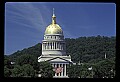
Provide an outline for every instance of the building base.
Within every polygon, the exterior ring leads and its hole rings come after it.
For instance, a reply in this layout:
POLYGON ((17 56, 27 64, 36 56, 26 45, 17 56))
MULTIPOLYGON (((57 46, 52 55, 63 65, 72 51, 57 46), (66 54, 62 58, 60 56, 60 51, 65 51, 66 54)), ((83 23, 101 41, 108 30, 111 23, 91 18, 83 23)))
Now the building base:
POLYGON ((53 78, 70 78, 67 76, 53 76, 53 78))

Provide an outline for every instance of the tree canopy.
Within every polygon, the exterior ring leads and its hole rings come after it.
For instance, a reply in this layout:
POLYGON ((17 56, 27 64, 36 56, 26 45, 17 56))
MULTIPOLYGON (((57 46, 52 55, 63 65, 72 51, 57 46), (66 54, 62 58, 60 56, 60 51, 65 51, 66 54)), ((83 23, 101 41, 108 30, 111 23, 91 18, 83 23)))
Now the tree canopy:
POLYGON ((39 74, 41 74, 41 77, 44 78, 52 78, 53 77, 55 72, 54 73, 53 68, 49 62, 40 62, 39 66, 40 72, 39 70, 39 74))

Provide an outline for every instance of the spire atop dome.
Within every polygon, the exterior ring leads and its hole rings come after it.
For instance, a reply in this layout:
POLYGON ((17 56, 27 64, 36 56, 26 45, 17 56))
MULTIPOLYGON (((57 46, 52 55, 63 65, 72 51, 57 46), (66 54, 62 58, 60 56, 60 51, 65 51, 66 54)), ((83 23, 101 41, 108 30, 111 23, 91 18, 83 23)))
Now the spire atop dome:
POLYGON ((55 16, 54 11, 54 7, 53 10, 53 16, 55 16))
POLYGON ((54 11, 54 7, 53 9, 53 13, 52 20, 52 24, 56 24, 56 17, 54 11))

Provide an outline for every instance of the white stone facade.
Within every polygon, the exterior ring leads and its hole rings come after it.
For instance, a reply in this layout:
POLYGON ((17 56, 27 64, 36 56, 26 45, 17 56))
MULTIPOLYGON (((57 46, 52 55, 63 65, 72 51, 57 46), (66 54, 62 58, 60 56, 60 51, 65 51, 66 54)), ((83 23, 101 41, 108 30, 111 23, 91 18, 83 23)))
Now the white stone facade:
POLYGON ((44 36, 44 40, 42 42, 42 55, 56 55, 57 54, 62 55, 66 55, 66 48, 63 34, 45 34, 44 36))

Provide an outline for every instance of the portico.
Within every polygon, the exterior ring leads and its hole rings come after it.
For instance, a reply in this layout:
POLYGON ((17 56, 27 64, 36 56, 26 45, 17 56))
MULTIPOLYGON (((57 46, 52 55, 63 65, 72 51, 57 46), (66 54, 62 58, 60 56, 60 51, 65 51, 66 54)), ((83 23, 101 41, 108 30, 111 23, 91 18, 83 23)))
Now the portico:
POLYGON ((59 68, 57 69, 61 68, 59 73, 55 73, 55 76, 53 77, 68 77, 66 71, 67 64, 61 63, 52 63, 52 67, 53 65, 54 69, 59 68))

